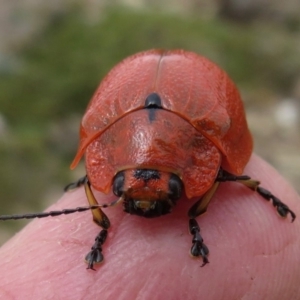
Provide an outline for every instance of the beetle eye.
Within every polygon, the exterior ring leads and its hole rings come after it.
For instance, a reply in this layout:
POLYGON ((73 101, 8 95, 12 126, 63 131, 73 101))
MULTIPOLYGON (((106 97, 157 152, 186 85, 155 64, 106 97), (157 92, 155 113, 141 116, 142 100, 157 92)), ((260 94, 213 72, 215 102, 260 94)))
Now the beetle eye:
POLYGON ((171 200, 176 200, 180 198, 182 194, 183 186, 183 184, 181 180, 177 175, 173 174, 172 174, 169 181, 169 196, 171 200))
POLYGON ((122 172, 117 173, 117 174, 114 179, 113 184, 113 193, 117 196, 119 197, 122 196, 123 192, 123 189, 125 177, 123 170, 122 172))

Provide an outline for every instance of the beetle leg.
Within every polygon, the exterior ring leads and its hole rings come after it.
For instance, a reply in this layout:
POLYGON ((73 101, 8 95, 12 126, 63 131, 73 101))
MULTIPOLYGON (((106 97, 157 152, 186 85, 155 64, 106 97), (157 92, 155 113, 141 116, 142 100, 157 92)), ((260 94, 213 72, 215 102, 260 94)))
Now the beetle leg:
POLYGON ((216 181, 222 182, 229 181, 236 181, 246 186, 252 190, 255 191, 265 199, 269 201, 271 200, 273 205, 277 210, 278 214, 282 217, 286 217, 289 213, 290 214, 292 218, 292 222, 295 220, 296 216, 294 212, 285 204, 279 199, 275 196, 269 191, 260 186, 260 182, 252 179, 248 176, 242 175, 244 176, 236 176, 228 172, 221 169, 220 169, 219 173, 217 177, 216 181))
POLYGON ((196 217, 205 213, 210 202, 220 183, 221 182, 215 182, 213 186, 195 203, 193 205, 189 210, 188 214, 189 218, 196 218, 196 217))
MULTIPOLYGON (((96 224, 104 229, 108 229, 110 226, 110 222, 108 218, 104 212, 102 210, 95 197, 91 189, 91 186, 89 181, 86 175, 77 180, 76 182, 68 184, 65 188, 64 190, 67 191, 77 188, 83 185, 84 185, 87 198, 88 202, 89 202, 90 206, 99 206, 98 208, 92 210, 93 220, 96 224)), ((104 208, 109 206, 104 204, 104 208)), ((114 204, 108 205, 111 206, 115 205, 114 204)))
POLYGON ((102 229, 99 234, 96 236, 94 245, 92 247, 90 252, 86 255, 85 260, 88 265, 87 269, 90 269, 95 270, 93 266, 95 265, 93 264, 98 264, 102 262, 104 258, 102 252, 102 246, 104 243, 107 237, 107 231, 106 229, 102 229))
POLYGON ((254 190, 259 194, 265 199, 269 201, 271 200, 273 205, 277 210, 277 211, 280 216, 285 218, 289 214, 291 215, 292 221, 291 221, 292 223, 295 219, 296 218, 296 214, 285 204, 278 198, 275 196, 269 191, 263 188, 264 187, 257 186, 254 190))
MULTIPOLYGON (((97 209, 92 210, 93 220, 96 224, 104 229, 108 229, 110 226, 110 222, 108 218, 99 206, 99 208, 97 209)), ((86 195, 90 206, 99 205, 91 189, 91 186, 89 180, 87 179, 84 184, 86 195)))
POLYGON ((65 186, 64 190, 65 192, 68 191, 78 188, 83 185, 85 184, 85 183, 88 179, 86 175, 80 178, 75 182, 73 182, 69 184, 66 186, 65 186))
POLYGON ((203 243, 203 239, 200 233, 200 228, 195 218, 200 215, 205 213, 210 202, 220 183, 216 181, 209 191, 205 193, 203 197, 196 202, 190 209, 188 213, 189 218, 189 231, 192 236, 193 234, 192 245, 190 252, 191 256, 197 257, 202 256, 203 264, 200 266, 202 267, 208 263, 209 263, 207 256, 209 253, 208 247, 203 243))
MULTIPOLYGON (((90 252, 86 255, 85 260, 88 264, 87 270, 88 269, 96 270, 93 268, 94 264, 100 263, 102 262, 104 258, 102 252, 102 246, 104 243, 106 239, 107 235, 107 230, 110 226, 110 222, 108 218, 99 206, 99 208, 97 209, 92 210, 93 220, 97 225, 103 228, 97 236, 96 236, 94 245, 92 247, 90 252)), ((91 186, 89 181, 87 177, 84 183, 85 190, 88 201, 91 206, 94 205, 98 205, 98 203, 91 189, 91 186)))
MULTIPOLYGON (((81 210, 81 211, 93 208, 92 210, 93 220, 97 225, 103 228, 100 232, 96 237, 93 245, 90 252, 85 256, 85 260, 88 265, 87 269, 95 270, 94 268, 94 264, 100 264, 104 259, 102 252, 102 246, 106 239, 108 234, 107 230, 110 226, 110 222, 108 218, 101 208, 102 207, 104 208, 117 205, 124 200, 122 196, 118 199, 108 204, 99 205, 91 189, 91 185, 87 177, 88 176, 83 176, 77 181, 66 186, 64 190, 67 191, 77 188, 83 185, 85 189, 86 194, 90 207, 86 209, 84 208, 79 208, 71 211, 71 212, 81 210)), ((60 214, 66 212, 62 211, 60 214)))
POLYGON ((190 249, 190 254, 195 257, 197 257, 202 256, 203 262, 204 263, 200 266, 202 267, 209 263, 207 256, 209 253, 209 251, 207 247, 203 242, 203 238, 200 234, 200 228, 198 222, 194 219, 190 219, 189 222, 189 231, 192 236, 193 234, 192 244, 191 251, 190 249))

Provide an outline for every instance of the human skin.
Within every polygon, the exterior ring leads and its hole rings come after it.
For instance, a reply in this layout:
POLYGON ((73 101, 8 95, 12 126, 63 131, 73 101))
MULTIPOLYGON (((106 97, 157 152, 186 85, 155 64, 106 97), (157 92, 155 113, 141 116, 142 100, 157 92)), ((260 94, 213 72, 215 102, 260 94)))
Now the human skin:
MULTIPOLYGON (((192 237, 188 233, 188 223, 187 212, 193 201, 184 198, 180 200, 171 214, 159 218, 147 219, 127 214, 122 211, 121 205, 104 210, 112 222, 108 237, 103 247, 105 261, 94 270, 87 270, 83 259, 92 245, 95 237, 101 229, 91 222, 91 212, 86 212, 34 220, 0 249, 0 299, 170 299, 203 299, 207 300, 220 299, 230 300, 241 299, 300 299, 300 222, 297 218, 293 224, 289 215, 286 219, 279 217, 271 203, 241 184, 232 182, 222 184, 213 198, 206 214, 198 218, 204 240, 210 251, 209 258, 210 263, 201 268, 202 260, 191 258, 189 252, 192 237)), ((276 171, 259 158, 253 156, 244 173, 262 182, 262 186, 270 190, 300 216, 300 200, 298 195, 276 171)), ((66 194, 46 211, 87 205, 83 187, 66 194)), ((95 193, 99 202, 106 203, 116 198, 95 193)))

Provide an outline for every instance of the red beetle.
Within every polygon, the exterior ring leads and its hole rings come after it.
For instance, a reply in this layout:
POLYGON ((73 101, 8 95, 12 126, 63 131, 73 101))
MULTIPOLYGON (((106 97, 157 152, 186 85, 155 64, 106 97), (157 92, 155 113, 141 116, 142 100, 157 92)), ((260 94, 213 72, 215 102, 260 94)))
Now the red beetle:
POLYGON ((241 175, 252 153, 252 140, 245 117, 244 109, 238 90, 225 72, 205 58, 194 53, 181 50, 168 51, 160 50, 150 50, 129 57, 112 69, 102 82, 93 97, 82 120, 80 130, 80 143, 78 152, 70 168, 74 168, 85 153, 86 170, 87 175, 66 188, 67 190, 84 184, 90 207, 39 214, 26 215, 29 217, 42 217, 92 209, 94 221, 103 228, 96 238, 95 243, 86 257, 88 268, 93 269, 93 264, 103 261, 102 246, 105 241, 110 223, 108 218, 103 212, 101 208, 114 205, 122 201, 125 212, 149 218, 161 216, 170 212, 184 192, 188 198, 200 198, 188 211, 189 223, 189 231, 193 235, 191 252, 192 256, 202 256, 204 266, 207 262, 208 249, 201 238, 199 226, 195 218, 205 212, 210 201, 221 181, 237 181, 256 191, 267 200, 271 200, 279 213, 283 217, 290 213, 293 221, 296 216, 290 209, 271 193, 259 186, 259 182, 241 175), (112 189, 118 199, 111 204, 99 205, 92 192, 91 186, 100 192, 107 193, 112 189))

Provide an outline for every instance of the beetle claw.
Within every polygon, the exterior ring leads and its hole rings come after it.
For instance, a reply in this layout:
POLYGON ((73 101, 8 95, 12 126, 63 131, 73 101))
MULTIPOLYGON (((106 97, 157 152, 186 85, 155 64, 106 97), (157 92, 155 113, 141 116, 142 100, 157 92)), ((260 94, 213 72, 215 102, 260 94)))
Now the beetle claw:
POLYGON ((101 263, 104 259, 104 257, 102 253, 102 249, 100 248, 96 249, 91 250, 86 256, 85 259, 88 264, 88 265, 87 269, 91 269, 95 271, 94 266, 93 268, 94 264, 96 264, 101 263))
POLYGON ((292 219, 291 222, 295 222, 294 221, 296 217, 295 213, 289 209, 286 205, 282 203, 282 205, 280 204, 277 205, 277 211, 280 216, 285 218, 289 214, 290 214, 292 219))
POLYGON ((206 256, 203 256, 203 262, 201 266, 202 267, 204 267, 208 262, 209 264, 209 262, 206 256))

